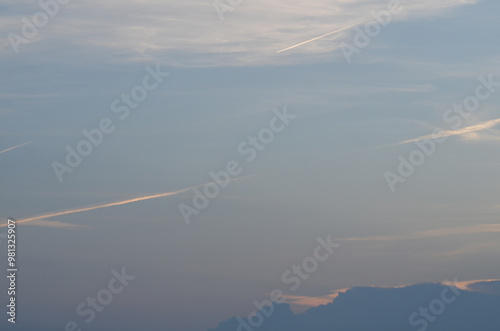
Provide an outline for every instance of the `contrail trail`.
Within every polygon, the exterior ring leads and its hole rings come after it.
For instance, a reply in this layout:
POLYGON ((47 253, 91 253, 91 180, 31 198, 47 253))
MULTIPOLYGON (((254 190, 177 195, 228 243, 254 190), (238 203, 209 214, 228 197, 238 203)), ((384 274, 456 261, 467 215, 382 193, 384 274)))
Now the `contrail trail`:
POLYGON ((295 48, 308 43, 325 37, 334 34, 345 30, 373 19, 374 18, 370 17, 365 19, 364 20, 347 26, 331 32, 325 34, 311 39, 300 43, 278 51, 275 53, 279 53, 295 48))
POLYGON ((14 146, 1 151, 0 150, 0 154, 16 149, 32 143, 35 141, 33 140, 31 141, 30 141, 14 146))
MULTIPOLYGON (((103 204, 84 207, 65 210, 48 213, 16 221, 16 224, 30 222, 58 216, 90 211, 98 209, 122 205, 142 201, 175 195, 186 192, 192 189, 206 185, 213 182, 201 184, 198 185, 175 191, 144 196, 120 201, 103 204)), ((245 177, 234 178, 229 181, 236 181, 251 177, 250 175, 245 177)), ((8 224, 1 224, 0 227, 6 227, 8 224)))
POLYGON ((380 146, 371 148, 370 150, 380 149, 381 148, 400 145, 415 142, 439 138, 438 139, 467 133, 480 131, 484 130, 489 129, 500 123, 500 119, 495 119, 489 121, 459 129, 455 130, 444 130, 440 132, 426 135, 395 143, 380 146))
POLYGON ((480 131, 492 128, 494 126, 500 123, 500 119, 496 119, 488 121, 482 123, 470 126, 456 130, 449 130, 434 134, 425 135, 423 136, 407 140, 401 142, 396 144, 397 145, 426 140, 438 138, 442 138, 451 136, 464 134, 467 133, 480 131))

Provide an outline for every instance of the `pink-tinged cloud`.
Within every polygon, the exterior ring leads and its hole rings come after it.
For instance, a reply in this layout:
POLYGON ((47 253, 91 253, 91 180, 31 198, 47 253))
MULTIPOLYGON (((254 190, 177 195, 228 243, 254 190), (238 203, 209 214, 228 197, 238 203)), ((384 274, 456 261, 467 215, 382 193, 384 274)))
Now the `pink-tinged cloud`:
POLYGON ((29 141, 24 143, 23 143, 6 149, 1 151, 0 150, 0 154, 7 153, 5 152, 11 151, 16 149, 30 144, 34 142, 35 141, 29 141))
MULTIPOLYGON (((17 220, 16 224, 45 220, 49 218, 66 215, 78 213, 100 209, 128 204, 142 201, 165 197, 174 196, 179 194, 184 193, 195 188, 204 186, 210 183, 204 183, 202 184, 175 191, 156 194, 143 196, 125 200, 102 204, 84 207, 76 208, 53 212, 48 213, 35 216, 25 219, 17 220)), ((245 177, 234 178, 229 181, 236 181, 247 178, 252 176, 247 176, 245 177)), ((61 227, 61 223, 59 221, 58 224, 52 223, 56 227, 61 227)), ((0 225, 0 227, 6 227, 7 223, 0 225)), ((45 226, 50 226, 50 223, 45 222, 45 226)))
POLYGON ((331 303, 339 294, 344 292, 348 290, 348 289, 335 290, 331 292, 331 294, 323 296, 315 297, 304 296, 292 295, 283 295, 287 299, 286 301, 290 306, 292 310, 296 313, 301 313, 305 311, 310 308, 331 303))
MULTIPOLYGON (((294 313, 302 313, 311 308, 332 303, 337 298, 340 293, 344 293, 350 289, 348 288, 345 289, 335 290, 330 293, 332 294, 317 297, 311 296, 283 295, 287 299, 286 303, 288 303, 294 313)), ((498 289, 493 282, 499 282, 499 279, 490 279, 486 280, 477 280, 446 282, 440 284, 453 286, 462 290, 472 292, 479 292, 485 294, 489 294, 496 295, 500 294, 498 289), (488 286, 490 284, 493 286, 488 286)), ((389 287, 385 286, 368 286, 366 287, 383 288, 406 288, 415 284, 405 284, 407 285, 393 286, 389 287)))

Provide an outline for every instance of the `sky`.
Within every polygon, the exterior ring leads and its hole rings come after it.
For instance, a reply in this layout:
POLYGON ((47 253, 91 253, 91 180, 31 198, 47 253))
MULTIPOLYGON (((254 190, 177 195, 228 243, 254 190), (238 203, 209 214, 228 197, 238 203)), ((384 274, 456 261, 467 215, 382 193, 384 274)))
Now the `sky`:
MULTIPOLYGON (((498 0, 390 1, 332 0, 320 1, 213 1, 130 0, 112 1, 0 0, 0 240, 2 265, 7 265, 7 218, 17 220, 17 324, 0 319, 1 330, 73 330, 110 330, 149 330, 206 331, 235 316, 247 316, 276 289, 282 290, 295 314, 335 299, 337 294, 355 287, 398 288, 415 284, 499 279, 500 225, 499 127, 500 81, 498 0), (94 297, 107 303, 91 309, 86 299, 94 297), (298 277, 295 265, 310 271, 298 277)), ((6 277, 0 279, 2 302, 8 302, 6 277)))

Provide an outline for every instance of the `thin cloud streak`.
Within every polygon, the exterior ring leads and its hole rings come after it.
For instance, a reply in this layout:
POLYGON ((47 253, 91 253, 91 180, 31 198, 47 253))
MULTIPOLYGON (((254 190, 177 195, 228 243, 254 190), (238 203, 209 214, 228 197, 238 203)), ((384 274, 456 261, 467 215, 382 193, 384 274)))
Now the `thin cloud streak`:
POLYGON ((28 145, 34 142, 34 140, 33 140, 31 141, 30 141, 14 146, 1 151, 0 150, 0 154, 5 153, 9 151, 11 151, 18 148, 28 145))
MULTIPOLYGON (((401 145, 414 142, 418 142, 426 140, 437 139, 458 135, 465 135, 472 134, 476 132, 485 130, 490 129, 496 125, 500 123, 500 119, 496 119, 492 120, 486 121, 485 122, 456 130, 444 130, 437 133, 430 134, 395 143, 374 147, 368 150, 376 150, 382 148, 401 145)), ((434 128, 436 129, 442 130, 436 127, 434 128)))
MULTIPOLYGON (((210 183, 205 183, 179 190, 175 191, 162 193, 134 198, 115 202, 71 209, 53 212, 31 217, 26 219, 18 220, 17 219, 16 224, 24 223, 42 220, 53 217, 84 212, 104 208, 112 207, 117 206, 148 200, 164 197, 177 195, 188 191, 192 189, 206 185, 214 182, 208 182, 210 183)), ((253 176, 245 176, 247 177, 234 178, 229 181, 236 181, 244 179, 253 176)), ((0 225, 0 227, 6 227, 7 223, 0 225)), ((51 223, 46 223, 45 226, 47 226, 51 223)), ((60 223, 55 226, 59 227, 60 223)))
POLYGON ((86 229, 91 229, 91 226, 82 225, 69 223, 65 223, 57 221, 43 220, 37 220, 37 221, 30 224, 32 226, 47 227, 65 229, 71 230, 86 229))
POLYGON ((500 119, 496 119, 488 121, 482 123, 470 126, 456 130, 449 130, 441 132, 437 134, 432 134, 426 135, 412 139, 406 140, 394 145, 397 145, 426 140, 438 138, 442 138, 456 135, 460 135, 484 130, 489 129, 500 123, 500 119))
MULTIPOLYGON (((163 193, 152 195, 144 196, 136 198, 126 200, 103 204, 85 207, 66 210, 60 211, 44 214, 21 220, 16 221, 17 224, 35 221, 65 215, 79 213, 104 208, 122 205, 142 201, 163 197, 176 195, 187 191, 197 186, 193 186, 188 188, 176 191, 163 193)), ((0 226, 5 227, 6 223, 0 226)))
POLYGON ((275 53, 280 53, 298 47, 316 40, 318 40, 328 36, 331 35, 338 33, 351 28, 358 25, 373 19, 371 16, 370 18, 366 18, 362 21, 349 25, 331 32, 322 35, 303 42, 278 51, 275 53))
POLYGON ((334 240, 338 241, 385 241, 406 240, 419 239, 432 238, 456 235, 481 234, 490 233, 500 233, 500 224, 482 224, 480 225, 476 225, 457 228, 452 228, 422 231, 411 234, 398 235, 378 236, 360 237, 340 238, 334 240))

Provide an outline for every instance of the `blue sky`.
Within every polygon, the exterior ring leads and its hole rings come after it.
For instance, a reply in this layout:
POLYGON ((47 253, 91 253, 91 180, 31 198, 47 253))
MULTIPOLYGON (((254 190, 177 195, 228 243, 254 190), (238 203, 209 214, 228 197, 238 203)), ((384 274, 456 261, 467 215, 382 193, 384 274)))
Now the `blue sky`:
MULTIPOLYGON (((417 148, 415 143, 399 143, 431 134, 434 128, 453 130, 442 114, 474 93, 481 75, 500 83, 497 1, 402 1, 403 10, 348 63, 341 52, 343 43, 353 44, 357 29, 348 29, 282 53, 277 51, 351 24, 387 7, 386 1, 244 1, 220 19, 211 1, 90 1, 59 4, 59 12, 15 53, 8 34, 22 35, 23 20, 42 10, 37 1, 0 1, 0 148, 2 225, 11 217, 21 220, 37 216, 191 188, 211 181, 209 173, 224 170, 231 159, 239 162, 242 173, 187 224, 179 211, 179 204, 192 204, 192 189, 170 196, 53 217, 43 217, 19 225, 19 330, 28 330, 36 323, 38 330, 61 329, 73 319, 88 330, 105 330, 112 324, 124 330, 205 330, 230 317, 247 315, 253 309, 252 300, 266 297, 274 288, 282 286, 281 274, 313 251, 318 236, 332 235, 343 245, 293 295, 319 298, 335 290, 359 286, 395 286, 448 279, 477 280, 498 278, 499 227, 499 133, 494 126, 450 137, 392 192, 383 175, 389 171, 397 174, 400 156, 406 158, 417 148), (75 312, 77 305, 106 286, 113 270, 124 268, 137 278, 88 326, 75 312), (53 162, 65 163, 67 145, 74 149, 85 137, 80 131, 96 129, 105 117, 116 127, 60 182, 53 169, 53 162), (238 145, 268 126, 275 113, 285 109, 296 117, 250 163, 238 151, 238 145), (148 67, 169 73, 123 121, 112 109, 112 102, 142 84, 148 67), (2 152, 26 142, 30 144, 2 152)), ((462 123, 465 128, 499 118, 500 86, 462 123)))

